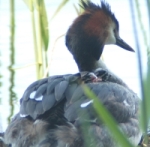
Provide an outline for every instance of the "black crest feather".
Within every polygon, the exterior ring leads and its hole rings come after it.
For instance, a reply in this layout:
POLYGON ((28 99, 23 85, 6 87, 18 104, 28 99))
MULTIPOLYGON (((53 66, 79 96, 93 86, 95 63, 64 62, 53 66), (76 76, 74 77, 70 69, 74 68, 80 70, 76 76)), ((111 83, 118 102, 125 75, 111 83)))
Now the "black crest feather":
POLYGON ((117 30, 119 30, 119 24, 114 14, 111 10, 111 8, 109 4, 103 0, 99 1, 101 2, 101 6, 99 5, 97 5, 93 3, 90 1, 85 2, 84 0, 81 0, 81 7, 85 10, 91 11, 92 12, 100 10, 102 11, 112 19, 115 23, 117 27, 117 30))

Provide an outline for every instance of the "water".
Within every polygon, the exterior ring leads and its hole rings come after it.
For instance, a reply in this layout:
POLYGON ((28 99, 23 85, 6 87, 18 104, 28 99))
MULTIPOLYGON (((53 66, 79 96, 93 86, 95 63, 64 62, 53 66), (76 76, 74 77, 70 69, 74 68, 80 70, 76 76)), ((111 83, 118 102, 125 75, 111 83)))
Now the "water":
MULTIPOLYGON (((17 113, 19 106, 19 100, 23 94, 23 93, 29 84, 36 80, 36 71, 34 65, 24 68, 16 69, 26 65, 35 63, 33 43, 32 32, 32 28, 30 12, 28 8, 23 1, 16 0, 15 9, 16 30, 15 35, 15 64, 13 65, 14 71, 14 87, 11 87, 13 83, 10 79, 13 73, 7 68, 11 65, 10 60, 10 23, 9 4, 9 0, 0 0, 0 55, 1 67, 0 73, 2 76, 1 80, 2 84, 0 91, 0 97, 1 101, 0 106, 0 118, 1 122, 0 131, 4 130, 7 126, 8 120, 7 120, 10 115, 10 111, 12 108, 9 102, 11 91, 13 91, 13 95, 14 99, 13 102, 15 106, 14 113, 17 113)), ((49 56, 49 60, 51 65, 49 70, 51 75, 59 74, 76 73, 78 70, 76 65, 72 57, 65 47, 65 41, 63 37, 57 41, 52 58, 51 60, 52 49, 54 48, 54 42, 60 35, 65 34, 69 26, 77 15, 73 7, 73 3, 77 5, 78 1, 70 0, 69 2, 54 19, 49 26, 50 36, 50 42, 48 54, 49 56)), ((124 80, 129 86, 132 89, 140 96, 140 90, 138 70, 137 61, 137 57, 135 53, 128 52, 119 48, 119 47, 113 45, 109 46, 105 46, 103 57, 105 62, 110 69, 116 74, 124 80)), ((113 12, 114 12, 120 23, 120 36, 129 44, 136 50, 135 46, 134 37, 131 18, 128 0, 121 1, 119 0, 107 0, 110 4, 113 12)), ((61 1, 50 0, 45 0, 46 3, 49 21, 54 12, 61 1)), ((142 13, 142 21, 147 32, 148 32, 148 18, 146 10, 146 5, 144 1, 140 1, 140 6, 142 13)), ((143 54, 143 63, 146 61, 144 53, 145 48, 142 37, 140 37, 141 41, 140 43, 143 54)), ((139 37, 141 33, 139 26, 138 27, 139 37)), ((99 4, 99 0, 95 1, 99 4)), ((143 64, 144 70, 146 66, 143 64)))

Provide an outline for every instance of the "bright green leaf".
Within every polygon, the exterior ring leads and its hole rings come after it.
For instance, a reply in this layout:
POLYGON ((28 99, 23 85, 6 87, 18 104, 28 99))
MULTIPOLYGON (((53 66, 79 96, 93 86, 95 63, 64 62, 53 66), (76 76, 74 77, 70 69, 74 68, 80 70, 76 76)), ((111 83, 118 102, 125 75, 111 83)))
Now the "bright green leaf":
POLYGON ((40 23, 39 21, 40 25, 41 29, 40 28, 41 32, 42 42, 44 44, 44 48, 46 52, 48 48, 49 38, 49 29, 47 15, 45 5, 44 0, 36 0, 36 5, 38 9, 40 16, 39 17, 40 21, 39 19, 40 23))

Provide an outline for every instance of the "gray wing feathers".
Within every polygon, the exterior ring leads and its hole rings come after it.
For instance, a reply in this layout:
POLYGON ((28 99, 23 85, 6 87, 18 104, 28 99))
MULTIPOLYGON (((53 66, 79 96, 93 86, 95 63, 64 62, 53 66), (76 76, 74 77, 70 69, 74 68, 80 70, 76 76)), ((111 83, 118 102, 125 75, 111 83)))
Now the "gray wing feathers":
MULTIPOLYGON (((125 88, 122 86, 115 83, 111 83, 101 82, 99 83, 87 84, 96 95, 106 107, 108 110, 114 117, 118 122, 122 122, 126 121, 129 117, 136 117, 137 113, 138 105, 138 98, 135 94, 131 92, 126 88, 125 88)), ((66 106, 65 117, 66 115, 67 119, 72 120, 72 118, 71 114, 76 114, 75 116, 80 116, 80 114, 76 115, 78 114, 75 113, 83 112, 86 109, 89 113, 87 114, 90 114, 90 112, 94 111, 92 105, 93 104, 88 105, 85 109, 81 108, 81 104, 91 100, 85 95, 85 94, 81 86, 78 86, 75 90, 72 96, 66 106)), ((92 120, 93 118, 93 114, 95 113, 92 113, 92 120)), ((96 113, 95 116, 96 117, 97 117, 96 113)), ((73 118, 76 119, 78 118, 73 118)))
POLYGON ((36 90, 36 93, 34 97, 34 99, 35 99, 41 96, 45 93, 47 89, 48 83, 46 83, 42 85, 36 90))
MULTIPOLYGON (((114 143, 107 129, 103 123, 99 120, 90 100, 83 91, 81 83, 82 83, 81 77, 77 75, 67 75, 63 76, 54 76, 50 78, 46 78, 42 80, 35 82, 29 86, 22 97, 21 102, 20 113, 26 115, 30 115, 34 120, 30 120, 27 118, 18 118, 10 124, 6 132, 6 136, 7 142, 11 143, 16 142, 16 147, 32 146, 32 145, 44 147, 48 145, 53 147, 57 146, 62 147, 66 147, 67 143, 71 147, 81 146, 83 147, 87 146, 82 142, 83 136, 82 131, 80 127, 88 122, 90 124, 88 129, 86 133, 89 137, 90 146, 100 147, 110 147, 111 145, 115 147, 114 143), (48 113, 49 120, 45 117, 45 121, 38 121, 37 118, 46 112, 50 113, 52 108, 54 110, 51 112, 57 115, 52 122, 47 122, 46 124, 46 119, 51 121, 51 117, 48 113), (47 130, 47 123, 51 125, 53 122, 57 129, 47 130), (69 124, 65 126, 58 126, 62 120, 69 124), (93 136, 91 140, 89 136, 93 136), (22 137, 19 141, 19 139, 22 135, 22 137), (95 146, 94 141, 97 145, 95 146), (62 133, 65 132, 65 135, 62 133), (54 123, 58 122, 58 124, 54 123)), ((85 84, 95 93, 98 98, 108 110, 117 121, 121 130, 130 138, 135 137, 139 132, 139 127, 137 116, 139 101, 138 96, 127 87, 123 85, 112 82, 108 82, 88 83, 85 84)))
POLYGON ((67 88, 69 83, 66 81, 62 81, 56 85, 55 90, 55 98, 58 102, 59 101, 63 98, 64 98, 64 93, 66 89, 67 88))
MULTIPOLYGON (((35 111, 36 105, 36 101, 35 100, 31 100, 27 103, 26 107, 24 106, 26 109, 27 114, 28 114, 33 117, 35 117, 33 112, 35 111)), ((22 107, 23 107, 23 106, 22 105, 22 107)))
POLYGON ((36 82, 30 85, 25 92, 21 100, 21 105, 20 110, 21 114, 25 115, 29 115, 34 119, 36 119, 39 115, 43 114, 59 103, 63 98, 64 100, 64 94, 68 86, 69 82, 64 80, 63 76, 59 76, 57 77, 55 76, 51 78, 52 79, 47 78, 36 82), (59 79, 55 79, 55 77, 57 78, 59 79))
POLYGON ((50 109, 55 105, 56 101, 55 97, 53 93, 52 93, 48 95, 46 93, 43 98, 42 103, 44 110, 45 111, 49 110, 50 109))

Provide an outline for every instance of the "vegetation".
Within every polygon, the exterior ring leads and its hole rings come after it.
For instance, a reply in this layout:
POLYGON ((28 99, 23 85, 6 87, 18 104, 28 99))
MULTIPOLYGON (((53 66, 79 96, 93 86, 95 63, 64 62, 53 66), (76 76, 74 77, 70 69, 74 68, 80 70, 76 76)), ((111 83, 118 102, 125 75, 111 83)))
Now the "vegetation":
MULTIPOLYGON (((144 25, 141 19, 142 15, 139 4, 138 0, 135 0, 135 7, 132 0, 131 2, 130 0, 130 4, 132 15, 133 25, 136 45, 138 57, 139 70, 142 95, 141 109, 140 114, 141 127, 143 130, 143 132, 147 132, 149 122, 150 114, 150 89, 149 91, 150 83, 150 49, 148 40, 149 40, 147 36, 146 35, 146 30, 144 30, 144 25), (139 41, 140 43, 139 37, 137 33, 137 27, 135 21, 136 21, 134 16, 133 18, 135 12, 133 7, 137 8, 136 9, 136 13, 138 14, 138 19, 143 37, 144 38, 142 38, 145 44, 145 49, 147 53, 147 60, 148 58, 147 67, 147 74, 143 75, 142 63, 141 58, 140 48, 139 41)), ((48 76, 48 74, 47 70, 48 64, 47 53, 50 40, 49 32, 50 32, 47 15, 45 4, 44 0, 24 0, 28 7, 31 12, 31 16, 33 33, 34 48, 35 56, 35 60, 37 79, 41 79, 44 75, 48 76)), ((122 143, 122 147, 132 147, 132 146, 118 128, 115 121, 107 111, 101 103, 92 92, 89 91, 87 87, 84 87, 85 90, 90 99, 94 99, 96 101, 93 104, 94 107, 99 116, 113 133, 114 138, 118 140, 121 145, 122 143)), ((15 32, 15 19, 14 0, 10 0, 10 29, 11 35, 10 42, 11 58, 10 56, 11 64, 9 68, 11 72, 10 81, 11 81, 10 92, 11 90, 10 97, 10 104, 11 108, 10 111, 11 113, 8 119, 10 122, 10 119, 14 113, 14 107, 13 103, 15 96, 16 98, 14 91, 13 92, 14 82, 14 68, 13 70, 14 60, 15 50, 14 46, 15 38, 14 40, 15 32)), ((63 7, 69 0, 62 0, 62 1, 52 16, 50 22, 52 21, 63 7)), ((147 0, 148 7, 149 17, 150 19, 150 4, 149 0, 147 0)), ((74 4, 75 11, 76 9, 77 14, 79 14, 81 10, 75 5, 74 4)), ((145 137, 144 143, 147 144, 147 137, 145 137)), ((0 78, 3 78, 2 74, 1 76, 0 74, 0 78)), ((0 85, 1 87, 1 82, 0 85)))

